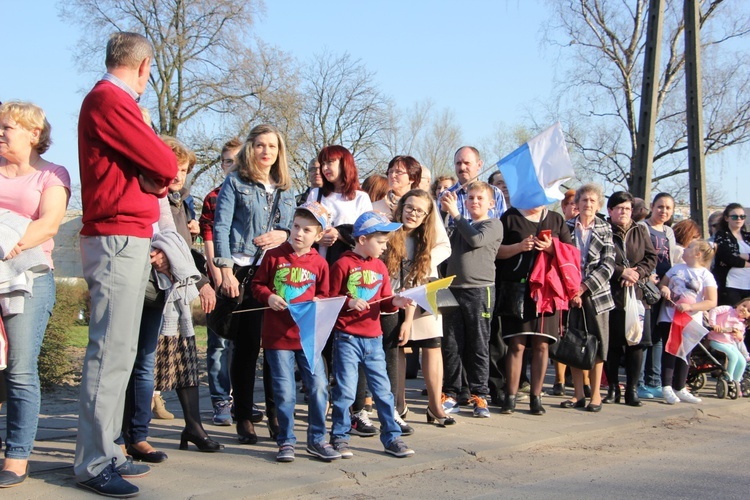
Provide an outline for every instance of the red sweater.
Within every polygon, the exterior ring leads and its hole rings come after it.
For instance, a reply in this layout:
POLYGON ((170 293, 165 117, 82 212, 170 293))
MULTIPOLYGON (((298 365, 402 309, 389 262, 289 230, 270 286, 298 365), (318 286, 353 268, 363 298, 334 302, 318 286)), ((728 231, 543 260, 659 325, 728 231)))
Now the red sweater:
MULTIPOLYGON (((329 271, 327 261, 314 249, 298 257, 288 241, 276 248, 268 251, 264 257, 252 281, 251 290, 254 297, 264 305, 268 305, 268 300, 273 293, 279 295, 288 303, 310 302, 314 297, 327 298, 329 290, 329 271)), ((265 310, 262 331, 262 344, 265 349, 301 350, 299 329, 288 310, 281 311, 265 310)))
POLYGON ((138 181, 138 175, 142 174, 160 186, 167 187, 175 176, 177 171, 176 159, 171 150, 144 121, 137 103, 125 91, 108 81, 99 81, 85 98, 82 105, 78 125, 78 138, 83 220, 82 235, 93 236, 121 235, 148 238, 152 237, 152 225, 159 219, 159 209, 156 196, 142 191, 138 181))
POLYGON ((392 291, 389 278, 388 269, 380 259, 365 258, 352 251, 347 251, 331 266, 331 276, 330 293, 331 297, 344 295, 354 298, 360 298, 370 302, 370 308, 364 311, 349 311, 348 303, 344 305, 335 326, 339 330, 354 335, 366 337, 377 337, 383 334, 380 324, 380 312, 394 312, 398 310, 392 303, 392 291), (383 297, 391 297, 381 302, 371 303, 383 297))

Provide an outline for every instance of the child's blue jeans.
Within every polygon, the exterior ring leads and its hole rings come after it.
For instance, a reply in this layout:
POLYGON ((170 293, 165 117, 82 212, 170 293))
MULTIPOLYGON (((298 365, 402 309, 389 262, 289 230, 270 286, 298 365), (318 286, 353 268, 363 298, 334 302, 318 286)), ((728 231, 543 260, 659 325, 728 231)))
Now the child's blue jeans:
POLYGON ((302 350, 288 350, 264 349, 264 355, 270 367, 274 397, 276 403, 279 428, 277 442, 279 446, 296 443, 296 438, 294 434, 294 410, 296 403, 296 386, 294 372, 295 360, 308 393, 308 419, 307 440, 308 444, 325 442, 325 436, 326 432, 325 423, 328 394, 327 383, 324 364, 321 357, 315 365, 314 375, 311 371, 309 362, 302 350))
POLYGON ((333 360, 333 367, 336 384, 333 388, 331 442, 348 441, 351 422, 349 408, 354 401, 357 385, 359 364, 363 366, 369 388, 374 401, 381 426, 380 438, 385 448, 401 435, 401 430, 394 418, 394 400, 386 370, 385 355, 383 348, 382 336, 372 337, 363 337, 349 334, 334 329, 333 360))

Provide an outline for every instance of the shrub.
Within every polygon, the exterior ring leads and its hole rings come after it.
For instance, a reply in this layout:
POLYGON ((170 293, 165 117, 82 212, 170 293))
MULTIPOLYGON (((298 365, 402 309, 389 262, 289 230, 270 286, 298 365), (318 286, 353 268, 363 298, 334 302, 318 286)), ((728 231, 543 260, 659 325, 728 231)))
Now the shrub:
POLYGON ((85 283, 57 280, 56 285, 56 302, 47 327, 38 362, 40 380, 42 388, 47 388, 62 383, 67 376, 71 374, 73 368, 67 352, 69 341, 70 328, 77 324, 80 310, 86 310, 88 292, 85 283))

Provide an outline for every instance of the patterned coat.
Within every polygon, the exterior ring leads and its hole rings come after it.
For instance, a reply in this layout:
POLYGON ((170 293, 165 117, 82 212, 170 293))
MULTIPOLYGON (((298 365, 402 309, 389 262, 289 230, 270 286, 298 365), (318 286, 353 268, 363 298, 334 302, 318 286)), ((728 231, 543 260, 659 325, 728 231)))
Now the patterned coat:
MULTIPOLYGON (((585 266, 581 270, 582 277, 591 295, 591 300, 598 315, 615 307, 611 291, 610 280, 613 274, 615 265, 615 250, 613 240, 613 235, 610 224, 596 216, 591 234, 585 266)), ((565 222, 568 226, 575 246, 583 253, 583 242, 578 241, 575 229, 575 225, 579 218, 576 217, 565 222)))

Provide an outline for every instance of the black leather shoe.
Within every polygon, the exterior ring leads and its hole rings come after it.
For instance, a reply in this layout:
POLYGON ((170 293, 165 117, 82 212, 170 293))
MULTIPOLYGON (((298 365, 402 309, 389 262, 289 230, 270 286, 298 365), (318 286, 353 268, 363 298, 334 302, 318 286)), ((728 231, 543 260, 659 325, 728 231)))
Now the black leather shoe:
POLYGON ((542 415, 546 413, 546 411, 542 405, 541 400, 541 396, 537 395, 530 395, 530 411, 532 415, 542 415))
POLYGON ((636 388, 628 388, 625 392, 625 404, 630 406, 639 407, 643 405, 637 394, 636 388))
MULTIPOLYGON (((223 449, 224 446, 213 440, 207 435, 203 437, 194 435, 185 430, 183 430, 181 434, 181 440, 179 448, 181 450, 188 450, 188 442, 193 443, 198 449, 198 451, 205 452, 217 452, 223 449)), ((257 435, 256 437, 256 443, 257 441, 257 435)))
POLYGON ((560 403, 560 407, 565 408, 584 408, 586 405, 585 397, 581 399, 576 401, 567 400, 560 403))
POLYGON ((165 461, 168 457, 166 453, 161 451, 154 451, 146 453, 141 452, 131 446, 127 447, 127 453, 135 459, 133 460, 137 460, 149 463, 160 463, 165 461))
POLYGON ((101 473, 93 478, 85 481, 77 482, 79 487, 92 491, 101 495, 120 498, 126 498, 136 496, 139 492, 139 488, 122 478, 115 468, 116 461, 113 457, 111 464, 107 465, 101 473))
POLYGON ((590 403, 586 408, 588 412, 600 412, 602 408, 602 404, 595 405, 590 403))
POLYGON ((589 385, 584 385, 584 397, 587 398, 591 398, 591 386, 589 385))
POLYGON ((516 405, 516 394, 511 395, 506 393, 502 407, 500 411, 501 414, 510 414, 514 413, 516 405))
POLYGON ((7 488, 15 486, 20 484, 25 481, 28 476, 29 467, 27 462, 27 465, 25 473, 21 475, 19 475, 14 472, 8 470, 0 471, 0 488, 7 488))

